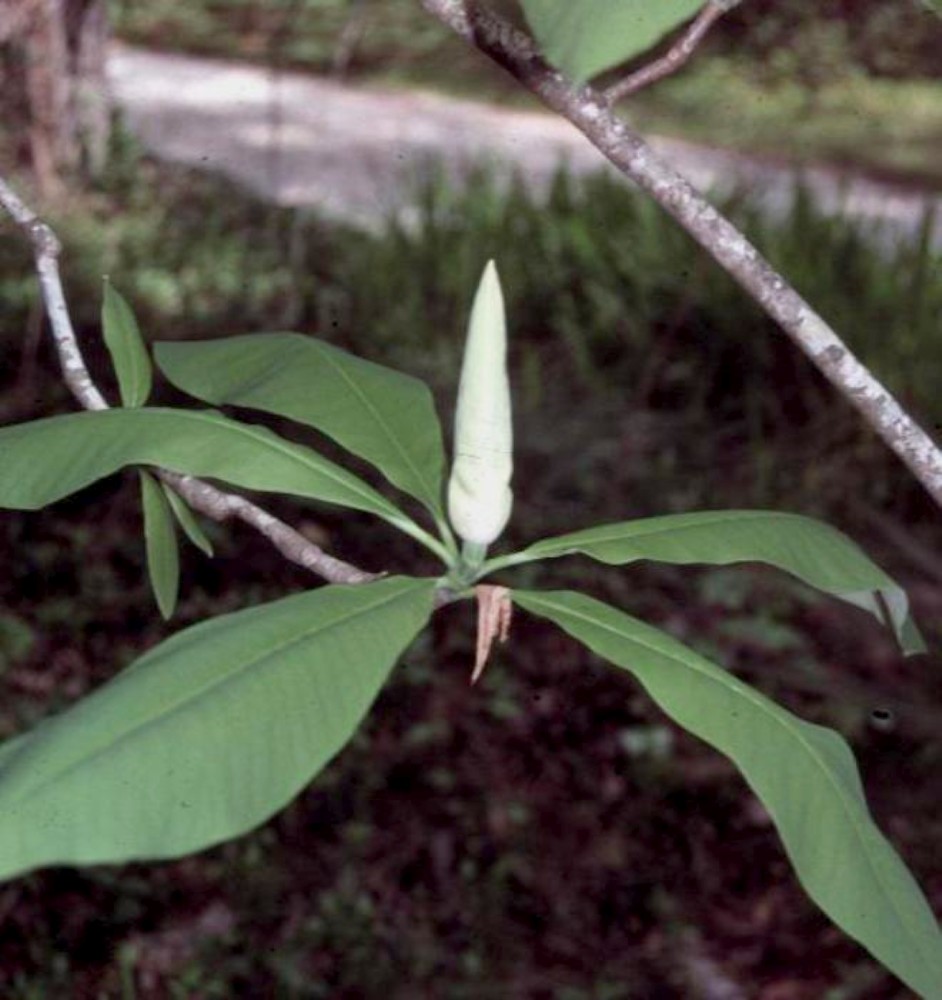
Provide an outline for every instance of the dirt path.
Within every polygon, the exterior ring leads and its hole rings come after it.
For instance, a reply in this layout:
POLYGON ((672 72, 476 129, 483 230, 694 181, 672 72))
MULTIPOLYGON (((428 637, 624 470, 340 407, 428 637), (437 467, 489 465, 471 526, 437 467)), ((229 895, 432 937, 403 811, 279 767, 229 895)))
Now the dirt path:
MULTIPOLYGON (((501 170, 519 168, 536 187, 543 187, 562 161, 578 174, 606 167, 604 160, 571 125, 549 114, 508 109, 422 92, 343 84, 322 78, 289 73, 275 75, 255 66, 143 51, 115 45, 108 64, 114 94, 132 129, 158 157, 221 171, 267 199, 286 205, 313 206, 333 216, 369 226, 407 205, 423 166, 438 159, 453 177, 461 177, 475 164, 488 163, 501 170)), ((796 175, 793 169, 736 154, 671 139, 657 138, 653 144, 699 187, 718 191, 747 186, 773 214, 788 206, 796 175)), ((942 208, 942 198, 823 168, 805 169, 803 176, 820 205, 828 211, 847 211, 867 222, 885 224, 886 234, 914 230, 930 203, 942 208)))

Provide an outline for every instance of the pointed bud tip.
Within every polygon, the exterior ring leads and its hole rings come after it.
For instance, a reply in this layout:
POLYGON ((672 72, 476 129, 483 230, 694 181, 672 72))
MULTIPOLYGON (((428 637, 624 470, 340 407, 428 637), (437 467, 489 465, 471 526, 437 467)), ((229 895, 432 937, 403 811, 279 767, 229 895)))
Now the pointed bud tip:
POLYGON ((478 326, 477 335, 493 336, 498 328, 505 337, 505 306, 502 286, 495 261, 491 258, 485 266, 475 292, 470 320, 471 328, 478 326))

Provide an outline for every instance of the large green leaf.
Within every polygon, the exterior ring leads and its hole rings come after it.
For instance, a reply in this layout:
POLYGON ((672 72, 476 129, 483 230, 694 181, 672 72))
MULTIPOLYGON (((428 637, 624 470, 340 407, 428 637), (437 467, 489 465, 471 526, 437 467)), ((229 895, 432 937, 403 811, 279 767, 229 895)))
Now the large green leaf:
POLYGON ((179 588, 180 568, 178 543, 174 516, 169 503, 159 483, 147 472, 139 470, 148 572, 152 588, 159 610, 165 619, 171 618, 176 606, 179 588))
POLYGON ((392 483, 422 502, 437 516, 443 517, 441 498, 444 455, 441 430, 429 388, 420 380, 363 359, 314 338, 292 333, 263 333, 202 342, 160 343, 154 351, 162 371, 178 388, 212 404, 242 406, 284 416, 316 428, 380 469, 392 483))
POLYGON ((86 412, 51 418, 0 429, 0 507, 38 510, 125 466, 142 464, 161 466, 180 473, 217 479, 253 490, 289 493, 370 512, 398 524, 406 517, 362 480, 307 448, 286 441, 264 428, 231 420, 215 412, 146 408, 86 412))
POLYGON ((921 652, 925 646, 910 617, 909 603, 904 591, 863 553, 851 539, 827 524, 799 515, 766 511, 732 510, 703 512, 650 518, 604 525, 540 541, 520 552, 495 561, 504 566, 579 553, 608 564, 621 565, 645 559, 676 564, 701 563, 719 565, 750 561, 766 563, 790 573, 810 585, 863 608, 894 629, 906 652, 921 652))
POLYGON ((633 673, 660 707, 678 723, 729 757, 739 768, 772 817, 798 875, 807 892, 830 917, 908 985, 926 997, 942 997, 942 935, 921 890, 868 813, 857 768, 849 747, 836 732, 805 722, 664 633, 594 599, 572 592, 543 593, 515 591, 512 598, 522 609, 551 620, 603 658, 633 673))
POLYGON ((427 621, 432 609, 435 581, 393 578, 355 587, 335 586, 307 592, 190 627, 159 646, 89 697, 19 739, 8 755, 0 747, 0 879, 46 865, 114 862, 175 857, 223 841, 255 827, 287 803, 346 743, 364 716, 400 654, 427 621))
POLYGON ((693 16, 703 4, 703 0, 522 0, 527 19, 548 60, 579 82, 620 64, 652 47, 661 37, 693 16))
POLYGON ((152 365, 134 314, 124 298, 106 280, 104 284, 102 319, 103 336, 114 366, 123 405, 127 407, 138 407, 145 404, 150 394, 152 383, 152 365))

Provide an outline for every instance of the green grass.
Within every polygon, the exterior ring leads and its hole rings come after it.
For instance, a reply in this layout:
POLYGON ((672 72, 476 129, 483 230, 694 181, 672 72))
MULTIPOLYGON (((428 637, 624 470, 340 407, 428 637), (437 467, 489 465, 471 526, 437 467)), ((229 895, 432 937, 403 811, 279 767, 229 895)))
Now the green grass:
POLYGON ((829 162, 842 166, 865 170, 896 179, 942 188, 942 82, 929 80, 889 80, 850 74, 826 81, 815 92, 787 80, 771 81, 759 79, 749 62, 707 58, 687 71, 640 95, 629 106, 634 119, 643 130, 669 134, 750 152, 778 156, 797 163, 829 162))
POLYGON ((470 90, 483 85, 488 95, 513 95, 517 88, 484 58, 476 54, 410 0, 386 0, 358 5, 342 0, 300 0, 296 2, 257 3, 252 0, 207 0, 182 6, 173 0, 157 0, 147 5, 119 2, 112 5, 112 15, 118 36, 136 44, 259 62, 319 73, 341 72, 358 78, 447 85, 448 89, 470 90))
MULTIPOLYGON (((942 80, 872 78, 845 61, 847 52, 826 46, 811 53, 811 68, 784 50, 772 69, 768 59, 711 56, 709 46, 683 72, 625 103, 625 110, 644 130, 805 162, 824 161, 868 170, 893 178, 942 188, 942 80)), ((183 5, 167 0, 145 4, 117 2, 113 9, 118 35, 137 44, 242 59, 322 73, 335 72, 353 7, 344 0, 260 3, 255 0, 209 0, 183 5)), ((517 84, 426 15, 414 0, 388 0, 366 4, 344 70, 354 78, 387 85, 434 87, 453 94, 504 103, 532 105, 533 101, 517 84)))

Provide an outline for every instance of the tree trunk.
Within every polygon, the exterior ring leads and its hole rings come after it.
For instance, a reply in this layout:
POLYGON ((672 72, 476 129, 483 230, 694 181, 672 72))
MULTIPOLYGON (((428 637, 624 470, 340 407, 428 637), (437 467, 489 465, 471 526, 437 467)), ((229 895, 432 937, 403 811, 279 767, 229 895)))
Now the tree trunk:
POLYGON ((69 11, 68 40, 72 61, 73 99, 76 133, 82 156, 82 165, 86 174, 94 178, 100 176, 106 164, 111 120, 111 106, 106 73, 108 26, 105 0, 87 0, 77 3, 72 0, 66 4, 69 11))
POLYGON ((63 0, 42 0, 36 6, 30 30, 25 39, 25 73, 30 116, 29 131, 33 171, 41 193, 49 197, 60 193, 64 173, 71 171, 78 163, 74 121, 71 112, 70 75, 68 69, 68 49, 65 28, 63 0))
POLYGON ((107 19, 104 0, 12 0, 0 13, 0 45, 9 45, 15 58, 8 60, 4 91, 12 96, 18 88, 25 97, 29 158, 38 189, 43 196, 54 197, 62 191, 65 182, 82 170, 93 176, 101 171, 106 158, 110 113, 106 82, 107 19))

